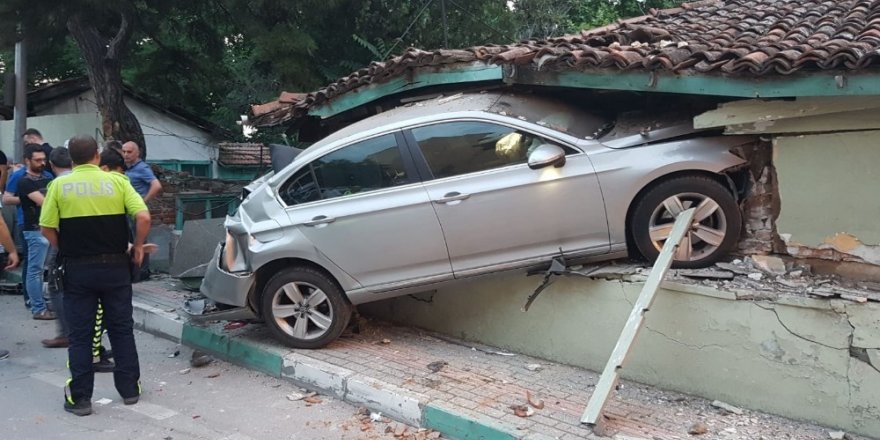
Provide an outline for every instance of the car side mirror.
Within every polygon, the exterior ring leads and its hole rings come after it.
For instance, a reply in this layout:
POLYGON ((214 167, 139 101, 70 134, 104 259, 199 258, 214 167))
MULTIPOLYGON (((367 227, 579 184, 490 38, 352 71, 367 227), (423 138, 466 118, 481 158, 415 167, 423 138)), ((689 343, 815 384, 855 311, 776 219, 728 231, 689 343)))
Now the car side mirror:
POLYGON ((563 166, 566 160, 565 151, 559 146, 551 144, 541 144, 531 152, 528 157, 528 166, 532 169, 540 169, 551 165, 558 168, 563 166))

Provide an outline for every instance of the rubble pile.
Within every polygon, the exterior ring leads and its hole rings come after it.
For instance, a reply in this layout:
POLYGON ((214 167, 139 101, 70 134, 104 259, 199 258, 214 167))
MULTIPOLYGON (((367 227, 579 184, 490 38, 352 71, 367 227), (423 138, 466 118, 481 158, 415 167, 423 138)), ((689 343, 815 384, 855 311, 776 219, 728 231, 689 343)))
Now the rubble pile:
POLYGON ((669 273, 668 280, 685 283, 697 283, 711 286, 736 293, 738 299, 774 299, 780 294, 829 299, 837 298, 860 303, 871 301, 880 303, 880 283, 847 279, 834 275, 814 275, 808 263, 788 262, 779 257, 757 255, 727 262, 718 262, 713 268, 694 270, 674 270, 669 273))

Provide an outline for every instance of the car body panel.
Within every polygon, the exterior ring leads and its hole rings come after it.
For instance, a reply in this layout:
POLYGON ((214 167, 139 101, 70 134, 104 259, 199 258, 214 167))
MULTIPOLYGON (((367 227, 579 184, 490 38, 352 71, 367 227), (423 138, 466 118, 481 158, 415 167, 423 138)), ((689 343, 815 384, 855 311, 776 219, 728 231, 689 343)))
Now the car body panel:
POLYGON ((682 171, 717 173, 742 165, 747 161, 729 152, 733 147, 754 140, 754 137, 742 136, 726 136, 722 137, 701 138, 622 149, 612 149, 596 152, 590 155, 596 170, 606 203, 610 236, 612 245, 626 243, 626 217, 632 202, 640 191, 659 178, 682 171))
POLYGON ((427 182, 425 186, 432 200, 445 237, 454 273, 457 278, 486 270, 492 266, 519 262, 537 258, 546 260, 562 252, 607 252, 609 239, 605 211, 598 180, 588 157, 582 153, 570 157, 562 168, 548 167, 535 171, 523 164, 427 182), (441 202, 447 194, 467 194, 467 199, 445 203, 441 202))
POLYGON ((423 186, 418 183, 287 207, 286 212, 291 224, 330 260, 343 269, 362 286, 367 288, 399 281, 436 278, 442 279, 451 278, 452 273, 442 231, 428 195, 423 186), (322 216, 335 219, 331 222, 308 226, 309 222, 322 216))

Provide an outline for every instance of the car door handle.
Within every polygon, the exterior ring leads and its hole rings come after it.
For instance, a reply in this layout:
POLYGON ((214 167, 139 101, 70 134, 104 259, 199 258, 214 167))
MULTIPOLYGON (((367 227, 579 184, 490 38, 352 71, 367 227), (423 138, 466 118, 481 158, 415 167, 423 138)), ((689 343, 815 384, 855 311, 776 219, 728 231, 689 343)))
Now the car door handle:
POLYGON ((464 194, 457 192, 450 192, 442 196, 444 197, 437 200, 436 199, 436 203, 447 204, 454 202, 459 202, 469 198, 471 194, 464 194))
POLYGON ((321 215, 314 217, 312 220, 302 223, 306 226, 316 226, 325 225, 334 222, 336 218, 321 215))

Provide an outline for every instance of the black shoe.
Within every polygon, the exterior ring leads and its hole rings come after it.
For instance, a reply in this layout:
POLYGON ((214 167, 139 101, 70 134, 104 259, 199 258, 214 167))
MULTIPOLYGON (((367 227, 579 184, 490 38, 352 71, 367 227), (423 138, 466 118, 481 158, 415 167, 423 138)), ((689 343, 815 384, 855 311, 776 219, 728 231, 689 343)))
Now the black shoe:
POLYGON ((72 404, 68 401, 64 401, 64 410, 70 413, 74 414, 78 416, 86 416, 92 414, 92 407, 91 402, 84 401, 72 404))
POLYGON ((142 388, 140 382, 138 381, 136 385, 136 390, 134 395, 129 397, 124 397, 123 395, 123 403, 126 405, 132 405, 138 403, 140 395, 142 394, 142 388))
POLYGON ((97 373, 110 373, 114 371, 115 367, 115 363, 109 359, 103 358, 98 362, 93 362, 93 371, 97 373))

